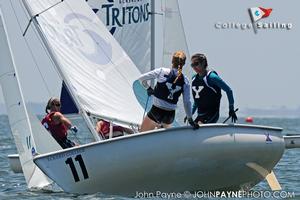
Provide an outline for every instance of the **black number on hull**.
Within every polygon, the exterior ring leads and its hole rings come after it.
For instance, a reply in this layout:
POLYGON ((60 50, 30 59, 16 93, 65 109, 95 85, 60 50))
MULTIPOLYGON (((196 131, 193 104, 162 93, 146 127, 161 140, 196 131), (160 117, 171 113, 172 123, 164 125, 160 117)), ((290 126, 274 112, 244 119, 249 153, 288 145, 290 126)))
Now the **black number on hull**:
MULTIPOLYGON (((74 181, 76 182, 80 181, 77 171, 72 158, 70 156, 65 162, 70 168, 73 175, 74 181)), ((84 179, 88 179, 89 178, 88 173, 83 160, 81 155, 77 155, 75 158, 75 161, 79 162, 80 167, 83 175, 84 179)))
POLYGON ((79 162, 81 168, 84 178, 84 179, 88 179, 89 178, 88 173, 85 166, 84 162, 81 155, 77 155, 75 158, 75 160, 79 162))

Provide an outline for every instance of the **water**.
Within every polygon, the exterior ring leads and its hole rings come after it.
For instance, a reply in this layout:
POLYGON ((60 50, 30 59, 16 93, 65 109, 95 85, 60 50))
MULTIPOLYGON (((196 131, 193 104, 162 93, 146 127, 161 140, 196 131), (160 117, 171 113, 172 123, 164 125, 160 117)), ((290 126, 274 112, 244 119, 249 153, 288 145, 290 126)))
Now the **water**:
MULTIPOLYGON (((61 192, 52 192, 30 191, 27 188, 25 180, 22 174, 14 174, 10 169, 7 157, 8 154, 12 154, 17 152, 11 134, 7 116, 0 115, 0 199, 44 199, 65 199, 63 200, 72 199, 122 199, 127 200, 131 198, 104 195, 99 193, 91 195, 74 195, 61 192)), ((275 168, 274 171, 284 191, 296 194, 295 199, 300 198, 300 149, 292 149, 290 150, 286 150, 282 158, 275 168)), ((283 134, 300 133, 300 119, 289 119, 267 118, 263 118, 259 119, 254 119, 256 124, 280 127, 284 128, 283 134)), ((263 181, 254 188, 254 191, 269 191, 269 187, 265 181, 263 181)), ((77 136, 77 140, 88 142, 90 138, 77 136)), ((83 130, 82 124, 77 120, 75 122, 80 129, 83 130)))

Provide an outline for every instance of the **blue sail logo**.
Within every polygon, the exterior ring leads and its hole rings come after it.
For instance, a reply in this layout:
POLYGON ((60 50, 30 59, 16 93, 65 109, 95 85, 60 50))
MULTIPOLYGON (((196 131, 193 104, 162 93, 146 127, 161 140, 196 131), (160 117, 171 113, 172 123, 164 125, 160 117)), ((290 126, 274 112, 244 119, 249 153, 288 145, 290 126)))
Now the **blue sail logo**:
MULTIPOLYGON (((85 29, 80 31, 90 38, 90 40, 94 41, 94 51, 89 53, 85 51, 82 47, 84 47, 84 43, 80 40, 80 37, 78 37, 78 41, 79 42, 76 42, 81 44, 81 46, 78 46, 78 50, 89 60, 92 62, 102 65, 108 64, 110 61, 112 57, 112 47, 110 43, 108 42, 102 37, 94 31, 89 29, 85 29)), ((64 20, 65 24, 69 24, 71 31, 72 29, 75 34, 73 35, 78 35, 80 34, 76 32, 81 29, 79 27, 75 27, 71 22, 74 20, 80 20, 85 21, 89 23, 93 23, 93 20, 92 20, 85 16, 78 13, 73 13, 68 15, 67 15, 64 20)))

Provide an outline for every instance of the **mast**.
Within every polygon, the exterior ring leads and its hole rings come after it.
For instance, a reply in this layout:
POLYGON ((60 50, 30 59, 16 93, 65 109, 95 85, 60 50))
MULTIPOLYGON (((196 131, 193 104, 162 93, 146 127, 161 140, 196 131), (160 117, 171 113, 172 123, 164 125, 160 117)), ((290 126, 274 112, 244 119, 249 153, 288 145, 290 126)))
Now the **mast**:
POLYGON ((70 92, 70 94, 74 101, 76 105, 79 109, 79 113, 81 114, 83 118, 86 122, 89 129, 93 135, 95 140, 99 142, 100 138, 93 125, 90 120, 88 115, 84 109, 81 106, 78 100, 72 91, 72 88, 69 83, 68 79, 64 74, 60 67, 59 68, 60 64, 57 60, 56 56, 50 47, 50 46, 45 36, 41 30, 38 22, 35 15, 34 17, 30 9, 25 1, 27 0, 22 0, 23 4, 27 11, 32 21, 38 32, 40 37, 44 44, 56 68, 61 76, 64 81, 65 79, 65 83, 70 92))
POLYGON ((151 53, 150 68, 151 70, 155 69, 155 0, 151 0, 151 39, 150 43, 151 53))

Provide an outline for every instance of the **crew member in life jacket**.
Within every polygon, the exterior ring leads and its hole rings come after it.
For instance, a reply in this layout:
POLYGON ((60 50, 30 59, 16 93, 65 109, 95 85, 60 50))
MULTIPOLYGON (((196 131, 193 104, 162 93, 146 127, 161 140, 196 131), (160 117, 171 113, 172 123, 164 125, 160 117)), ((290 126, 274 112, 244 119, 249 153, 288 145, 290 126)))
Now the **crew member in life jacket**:
POLYGON ((183 94, 183 101, 186 114, 188 118, 189 123, 195 129, 199 128, 199 125, 194 122, 192 118, 192 110, 190 98, 190 85, 188 80, 182 73, 182 69, 185 63, 186 57, 185 53, 182 51, 178 51, 173 54, 172 63, 172 68, 159 68, 144 74, 139 78, 139 80, 143 86, 147 89, 148 95, 153 95, 153 105, 151 109, 147 114, 142 123, 140 130, 141 132, 158 128, 162 127, 166 128, 170 127, 174 120, 175 115, 175 111, 177 107, 177 103, 181 94, 183 94), (158 80, 154 89, 154 91, 149 85, 148 81, 154 79, 158 80))
POLYGON ((234 109, 234 102, 233 93, 231 89, 218 75, 215 71, 208 70, 207 67, 208 66, 206 56, 202 54, 197 53, 191 57, 191 65, 196 74, 192 79, 192 93, 194 101, 192 113, 194 114, 197 109, 198 116, 195 120, 196 123, 215 123, 219 120, 219 115, 221 95, 221 89, 225 91, 227 95, 229 103, 229 115, 234 123, 238 120, 234 109))
MULTIPOLYGON (((111 125, 111 123, 103 119, 99 119, 99 120, 96 124, 96 131, 100 134, 102 138, 108 139, 109 137, 111 125)), ((117 126, 119 125, 112 124, 112 138, 122 136, 126 134, 132 134, 134 133, 133 130, 122 126, 117 126)))
POLYGON ((71 124, 70 120, 65 117, 62 113, 60 113, 61 104, 59 99, 57 98, 50 98, 48 102, 45 110, 47 114, 43 119, 41 123, 44 125, 44 126, 51 134, 63 149, 75 146, 75 143, 69 140, 67 137, 68 132, 66 131, 69 129, 75 132, 77 132, 77 128, 71 124))

